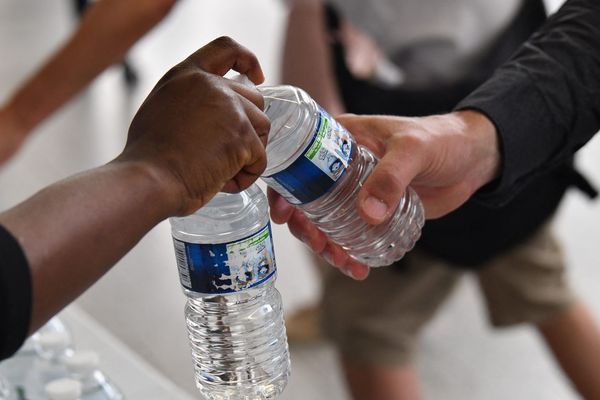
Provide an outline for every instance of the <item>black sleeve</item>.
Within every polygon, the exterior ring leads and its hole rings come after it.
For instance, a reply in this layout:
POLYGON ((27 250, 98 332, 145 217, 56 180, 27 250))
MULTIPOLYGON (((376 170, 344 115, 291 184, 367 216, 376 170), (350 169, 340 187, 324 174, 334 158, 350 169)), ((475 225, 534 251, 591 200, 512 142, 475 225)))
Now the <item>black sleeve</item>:
POLYGON ((514 54, 510 61, 497 70, 493 76, 458 105, 456 109, 474 109, 486 114, 495 125, 500 138, 503 161, 500 179, 476 195, 479 200, 494 206, 503 205, 515 196, 521 188, 537 176, 565 162, 600 129, 600 0, 569 0, 514 54))
POLYGON ((31 279, 29 267, 25 256, 18 242, 4 227, 0 226, 0 360, 8 358, 18 350, 28 335, 31 312, 31 279))

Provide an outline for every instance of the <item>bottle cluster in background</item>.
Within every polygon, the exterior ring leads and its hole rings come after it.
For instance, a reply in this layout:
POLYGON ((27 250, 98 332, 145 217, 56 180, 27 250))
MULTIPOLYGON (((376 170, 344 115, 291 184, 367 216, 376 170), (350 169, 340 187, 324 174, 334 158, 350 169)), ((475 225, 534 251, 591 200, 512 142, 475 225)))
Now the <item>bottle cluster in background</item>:
POLYGON ((55 317, 30 337, 13 357, 0 363, 0 400, 124 400, 123 396, 117 388, 99 369, 100 356, 95 352, 75 350, 72 345, 71 334, 61 320, 55 317))

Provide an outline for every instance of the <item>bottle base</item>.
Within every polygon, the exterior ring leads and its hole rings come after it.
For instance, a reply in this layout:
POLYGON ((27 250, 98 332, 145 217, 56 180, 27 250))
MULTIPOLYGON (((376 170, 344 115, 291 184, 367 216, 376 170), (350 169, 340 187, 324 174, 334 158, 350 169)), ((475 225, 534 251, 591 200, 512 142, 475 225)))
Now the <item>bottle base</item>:
POLYGON ((405 254, 413 248, 420 237, 422 229, 424 225, 424 210, 422 204, 418 199, 412 189, 408 188, 407 194, 405 197, 405 208, 402 212, 397 212, 397 218, 394 218, 388 227, 388 231, 379 243, 364 249, 349 249, 349 253, 351 257, 359 262, 374 268, 382 267, 390 265, 398 261, 403 258, 405 254))
POLYGON ((414 190, 408 187, 398 207, 389 221, 380 225, 369 225, 360 217, 356 208, 356 198, 360 189, 377 164, 377 158, 368 148, 359 145, 355 151, 356 157, 352 159, 345 175, 329 193, 315 201, 299 206, 310 220, 334 242, 339 244, 353 259, 370 267, 380 267, 389 265, 401 259, 405 253, 412 249, 420 236, 421 230, 424 224, 424 212, 422 204, 414 190))
POLYGON ((197 381, 197 386, 201 394, 208 400, 275 400, 282 394, 287 384, 289 373, 268 383, 249 386, 234 386, 230 388, 226 388, 222 386, 216 387, 206 383, 197 381))

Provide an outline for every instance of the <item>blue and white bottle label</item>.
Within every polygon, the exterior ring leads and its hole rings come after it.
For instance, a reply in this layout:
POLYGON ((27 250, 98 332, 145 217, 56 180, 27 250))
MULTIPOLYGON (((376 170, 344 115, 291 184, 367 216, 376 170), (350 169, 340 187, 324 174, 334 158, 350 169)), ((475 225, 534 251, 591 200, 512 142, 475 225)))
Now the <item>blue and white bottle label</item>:
POLYGON ((275 273, 276 268, 270 224, 267 224, 264 228, 249 237, 233 242, 217 244, 207 244, 187 243, 173 238, 181 284, 187 289, 199 293, 210 294, 229 293, 241 291, 258 285, 270 278, 275 273))
POLYGON ((316 200, 331 189, 347 169, 352 150, 352 139, 348 131, 336 121, 324 109, 319 109, 316 127, 313 137, 305 152, 286 169, 268 177, 262 178, 265 182, 293 203, 302 204, 316 200))

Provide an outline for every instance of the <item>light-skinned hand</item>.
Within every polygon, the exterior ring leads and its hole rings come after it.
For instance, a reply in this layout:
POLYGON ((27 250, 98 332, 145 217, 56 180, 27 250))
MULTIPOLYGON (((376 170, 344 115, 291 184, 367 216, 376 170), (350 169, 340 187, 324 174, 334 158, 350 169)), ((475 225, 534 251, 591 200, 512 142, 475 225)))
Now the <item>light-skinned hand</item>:
MULTIPOLYGON (((444 115, 416 118, 385 116, 369 116, 343 115, 335 118, 350 131, 358 142, 372 150, 380 159, 378 164, 359 192, 357 203, 359 214, 369 224, 385 223, 395 210, 408 185, 414 189, 422 200, 427 218, 438 218, 458 208, 478 189, 496 177, 500 167, 500 155, 497 135, 493 124, 483 115, 475 111, 461 111, 444 115)), ((291 232, 330 263, 356 279, 364 279, 368 273, 368 267, 353 261, 341 247, 332 242, 307 219, 300 210, 295 208, 273 191, 269 189, 269 198, 272 220, 277 223, 287 223, 291 232)))

